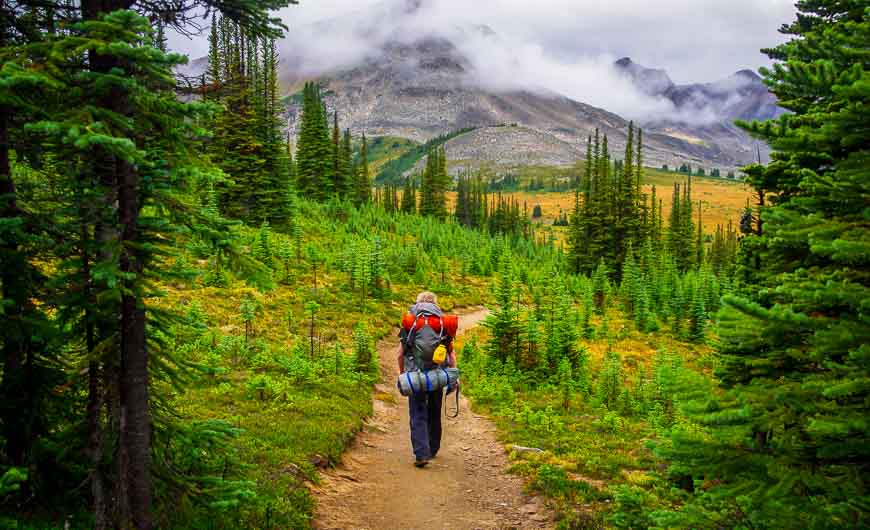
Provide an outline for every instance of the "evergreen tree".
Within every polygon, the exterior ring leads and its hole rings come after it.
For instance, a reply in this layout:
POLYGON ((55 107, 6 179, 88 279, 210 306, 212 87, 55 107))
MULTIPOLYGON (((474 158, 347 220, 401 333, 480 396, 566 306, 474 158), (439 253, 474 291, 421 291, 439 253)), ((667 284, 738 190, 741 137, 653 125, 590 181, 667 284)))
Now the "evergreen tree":
POLYGON ((344 174, 342 170, 342 159, 341 154, 342 144, 341 142, 342 138, 338 123, 338 111, 333 111, 333 123, 331 141, 331 151, 332 173, 334 178, 333 185, 334 192, 339 196, 343 196, 343 191, 345 187, 343 180, 344 174))
POLYGON ((305 84, 303 91, 303 104, 298 141, 296 160, 297 184, 298 191, 303 195, 318 200, 326 200, 333 191, 333 175, 332 148, 325 110, 322 99, 319 85, 311 82, 305 84))
MULTIPOLYGON (((153 528, 155 511, 167 512, 165 500, 154 510, 154 482, 173 482, 176 493, 187 494, 183 472, 155 455, 176 433, 169 401, 159 394, 175 363, 162 340, 170 334, 165 315, 155 317, 150 299, 159 294, 153 286, 154 277, 172 278, 165 264, 167 247, 181 225, 195 226, 200 215, 176 194, 195 185, 188 176, 209 174, 195 144, 206 108, 177 99, 172 70, 183 58, 164 53, 163 26, 182 27, 192 6, 182 2, 160 7, 159 28, 156 36, 146 18, 126 10, 128 2, 86 0, 81 2, 17 2, 0 6, 4 63, 0 79, 0 236, 3 267, 0 282, 4 317, 2 343, 4 364, 0 386, 4 448, 0 467, 27 465, 29 503, 37 492, 61 503, 67 492, 53 492, 52 488, 89 481, 95 528, 153 528), (32 195, 26 209, 21 209, 10 154, 15 138, 16 162, 24 173, 35 160, 52 192, 32 195), (70 377, 58 378, 59 362, 50 356, 61 345, 70 377), (27 262, 50 264, 51 282, 46 282, 27 262), (64 399, 51 404, 53 418, 49 420, 46 398, 54 394, 64 399), (52 308, 52 321, 43 318, 42 308, 52 308), (40 454, 30 453, 39 437, 40 454), (40 28, 41 20, 50 20, 52 27, 40 28), (22 291, 22 281, 36 284, 22 291), (45 247, 37 256, 37 241, 45 247), (9 411, 21 419, 9 421, 9 411), (53 228, 40 235, 41 226, 53 228), (10 103, 16 105, 10 121, 10 103)), ((287 2, 224 2, 219 6, 263 36, 280 33, 265 13, 287 2)), ((156 20, 158 7, 150 4, 136 7, 156 20)), ((212 2, 201 3, 209 9, 218 7, 212 2)))
POLYGON ((401 211, 407 214, 417 214, 417 204, 416 191, 412 183, 412 179, 409 177, 405 179, 401 201, 401 211))
POLYGON ((284 221, 287 214, 286 193, 291 181, 289 159, 282 143, 282 127, 278 97, 277 52, 274 39, 262 40, 231 20, 214 16, 212 22, 209 44, 208 86, 202 89, 209 100, 223 105, 222 111, 212 124, 214 135, 209 147, 215 162, 230 177, 220 184, 222 209, 230 216, 249 220, 268 219, 278 222, 284 221))
POLYGON ((356 204, 363 204, 371 202, 372 198, 372 184, 369 172, 367 140, 365 134, 362 135, 361 145, 357 167, 355 190, 356 190, 356 204))
POLYGON ((697 264, 696 241, 694 223, 692 216, 691 177, 682 187, 676 183, 674 185, 668 231, 668 247, 670 252, 674 257, 680 270, 684 272, 689 270, 697 264))
POLYGON ((502 273, 496 291, 497 308, 483 324, 490 330, 490 338, 486 347, 488 355, 503 362, 509 360, 516 363, 520 358, 521 348, 522 325, 519 314, 519 310, 516 306, 517 290, 514 284, 513 271, 506 267, 502 273))
POLYGON ((345 129, 342 137, 338 155, 338 161, 336 167, 336 175, 335 179, 336 185, 336 191, 340 197, 345 198, 350 197, 355 188, 355 184, 352 161, 353 155, 351 134, 349 129, 345 129))
POLYGON ((740 124, 774 148, 769 166, 750 166, 745 171, 776 199, 762 208, 764 231, 744 238, 744 252, 757 253, 756 284, 747 289, 748 297, 726 296, 719 317, 720 391, 687 408, 708 431, 701 434, 682 429, 675 431, 672 449, 660 451, 675 461, 674 466, 698 479, 714 477, 679 513, 660 514, 658 527, 697 527, 715 519, 718 526, 747 527, 855 528, 868 526, 868 478, 870 474, 870 431, 868 427, 870 331, 865 304, 870 298, 867 198, 870 193, 870 131, 865 125, 870 122, 870 75, 865 44, 870 40, 870 14, 856 3, 820 0, 798 2, 798 19, 780 30, 792 39, 766 51, 776 65, 761 72, 781 105, 792 113, 776 123, 740 124))

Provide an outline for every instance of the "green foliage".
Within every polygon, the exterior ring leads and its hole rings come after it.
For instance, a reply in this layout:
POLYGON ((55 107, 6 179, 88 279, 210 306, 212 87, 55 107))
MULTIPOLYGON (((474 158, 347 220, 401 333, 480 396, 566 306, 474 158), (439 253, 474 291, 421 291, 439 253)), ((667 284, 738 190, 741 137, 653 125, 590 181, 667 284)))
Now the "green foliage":
POLYGON ((376 352, 373 344, 364 324, 359 322, 353 331, 353 340, 354 348, 353 352, 354 358, 354 364, 358 372, 365 374, 372 374, 377 372, 378 366, 376 352))
POLYGON ((451 179, 447 172, 446 154, 443 147, 434 149, 429 152, 425 169, 421 178, 421 199, 419 209, 420 216, 432 216, 444 220, 447 216, 446 193, 450 187, 451 179))
POLYGON ((598 385, 596 393, 596 398, 601 404, 609 409, 616 409, 619 405, 619 400, 623 382, 623 374, 622 361, 619 354, 608 350, 606 355, 602 369, 598 377, 598 385))
POLYGON ((437 137, 417 146, 398 157, 384 164, 374 181, 379 184, 387 183, 392 184, 400 184, 407 174, 421 159, 442 146, 450 140, 459 136, 475 130, 475 127, 460 129, 437 137))
POLYGON ((21 484, 26 482, 28 476, 25 469, 12 467, 4 471, 3 475, 0 478, 0 495, 5 496, 9 494, 20 490, 21 484))
MULTIPOLYGON (((647 197, 641 192, 642 162, 642 132, 630 123, 627 135, 627 141, 623 160, 611 162, 607 136, 600 138, 598 130, 587 139, 586 157, 582 177, 575 180, 574 207, 568 224, 569 261, 573 272, 591 274, 602 261, 612 271, 619 272, 633 243, 636 247, 649 236, 660 236, 655 229, 659 222, 656 215, 648 215, 647 197)), ((653 197, 653 213, 655 214, 655 201, 653 197)))
MULTIPOLYGON (((489 226, 489 203, 482 174, 472 177, 466 174, 461 174, 457 181, 457 202, 455 210, 455 216, 460 224, 473 228, 482 229, 489 226)), ((495 230, 499 233, 504 233, 504 230, 495 230)))
POLYGON ((517 290, 514 285, 514 278, 511 270, 507 267, 501 275, 496 294, 498 307, 487 319, 484 323, 491 335, 486 347, 487 353, 495 359, 502 361, 512 360, 514 363, 520 359, 521 351, 521 323, 519 317, 519 311, 516 305, 517 290))
MULTIPOLYGON (((867 100, 870 90, 866 48, 858 44, 870 39, 870 12, 847 2, 817 1, 798 3, 798 19, 780 30, 792 39, 765 52, 777 63, 762 72, 781 105, 791 112, 778 121, 740 125, 773 147, 771 164, 743 168, 759 199, 760 218, 741 243, 743 296, 726 296, 718 316, 717 369, 720 391, 690 400, 685 413, 704 430, 674 429, 671 447, 662 447, 661 454, 673 460, 672 470, 695 480, 694 494, 680 510, 656 514, 656 524, 669 527, 726 527, 769 528, 784 525, 805 528, 857 528, 868 524, 867 476, 870 463, 868 428, 868 329, 866 301, 870 295, 867 212, 868 164, 867 100)), ((703 310, 700 293, 694 289, 692 321, 703 310)))
POLYGON ((297 176, 296 187, 302 195, 319 200, 325 200, 335 191, 334 184, 334 173, 333 149, 330 139, 327 114, 322 99, 320 86, 312 82, 307 82, 303 91, 303 104, 296 158, 297 176))
POLYGON ((278 57, 274 38, 261 38, 254 30, 226 17, 213 17, 211 26, 208 75, 203 77, 201 90, 207 100, 219 105, 221 110, 208 124, 213 133, 206 146, 214 162, 230 178, 222 180, 219 187, 221 208, 227 216, 249 220, 270 220, 283 223, 288 215, 287 192, 291 185, 291 162, 283 142, 278 95, 278 57))

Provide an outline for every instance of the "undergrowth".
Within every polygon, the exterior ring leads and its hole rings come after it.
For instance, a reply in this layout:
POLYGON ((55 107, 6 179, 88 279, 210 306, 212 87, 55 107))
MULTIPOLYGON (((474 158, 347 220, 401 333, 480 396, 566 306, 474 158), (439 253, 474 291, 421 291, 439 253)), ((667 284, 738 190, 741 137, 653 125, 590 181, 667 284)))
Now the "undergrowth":
POLYGON ((671 429, 694 429, 678 410, 683 396, 713 391, 714 384, 709 375, 709 347, 687 343, 665 331, 652 334, 637 332, 618 307, 608 309, 608 319, 592 318, 591 327, 611 326, 597 338, 577 340, 577 347, 587 355, 586 374, 565 367, 546 373, 525 369, 487 354, 482 346, 491 335, 484 329, 472 331, 462 342, 459 356, 463 375, 464 389, 476 410, 492 416, 510 453, 511 471, 526 478, 528 490, 547 496, 559 516, 559 528, 644 528, 655 526, 649 515, 657 510, 677 507, 692 484, 683 477, 669 474, 667 463, 655 457, 655 445, 667 443, 671 429), (542 449, 541 453, 513 449, 513 445, 542 449))

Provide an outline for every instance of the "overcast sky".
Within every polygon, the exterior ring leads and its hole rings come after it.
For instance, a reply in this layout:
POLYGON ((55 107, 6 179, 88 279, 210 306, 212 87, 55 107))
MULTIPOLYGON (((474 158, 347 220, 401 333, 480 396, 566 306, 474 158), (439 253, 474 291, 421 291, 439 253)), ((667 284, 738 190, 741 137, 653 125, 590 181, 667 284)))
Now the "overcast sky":
MULTIPOLYGON (((539 45, 549 55, 569 61, 582 57, 597 56, 617 57, 628 56, 645 66, 664 68, 677 83, 707 81, 725 77, 742 68, 756 69, 768 62, 758 49, 782 41, 777 29, 794 18, 794 0, 439 0, 423 0, 440 21, 459 25, 475 23, 488 25, 503 37, 539 45)), ((347 15, 382 2, 384 0, 300 0, 300 4, 282 11, 281 15, 290 30, 325 19, 347 15)), ((182 37, 173 37, 172 46, 197 57, 206 54, 205 38, 189 41, 182 37)))

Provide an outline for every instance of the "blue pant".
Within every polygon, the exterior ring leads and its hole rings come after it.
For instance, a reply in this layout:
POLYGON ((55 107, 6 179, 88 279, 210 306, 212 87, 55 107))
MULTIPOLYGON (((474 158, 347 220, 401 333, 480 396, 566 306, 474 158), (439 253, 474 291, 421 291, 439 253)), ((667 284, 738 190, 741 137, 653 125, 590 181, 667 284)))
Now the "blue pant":
POLYGON ((427 459, 435 456, 440 448, 442 428, 441 423, 441 410, 443 394, 443 388, 435 391, 412 394, 409 398, 409 407, 411 442, 416 459, 427 459))

